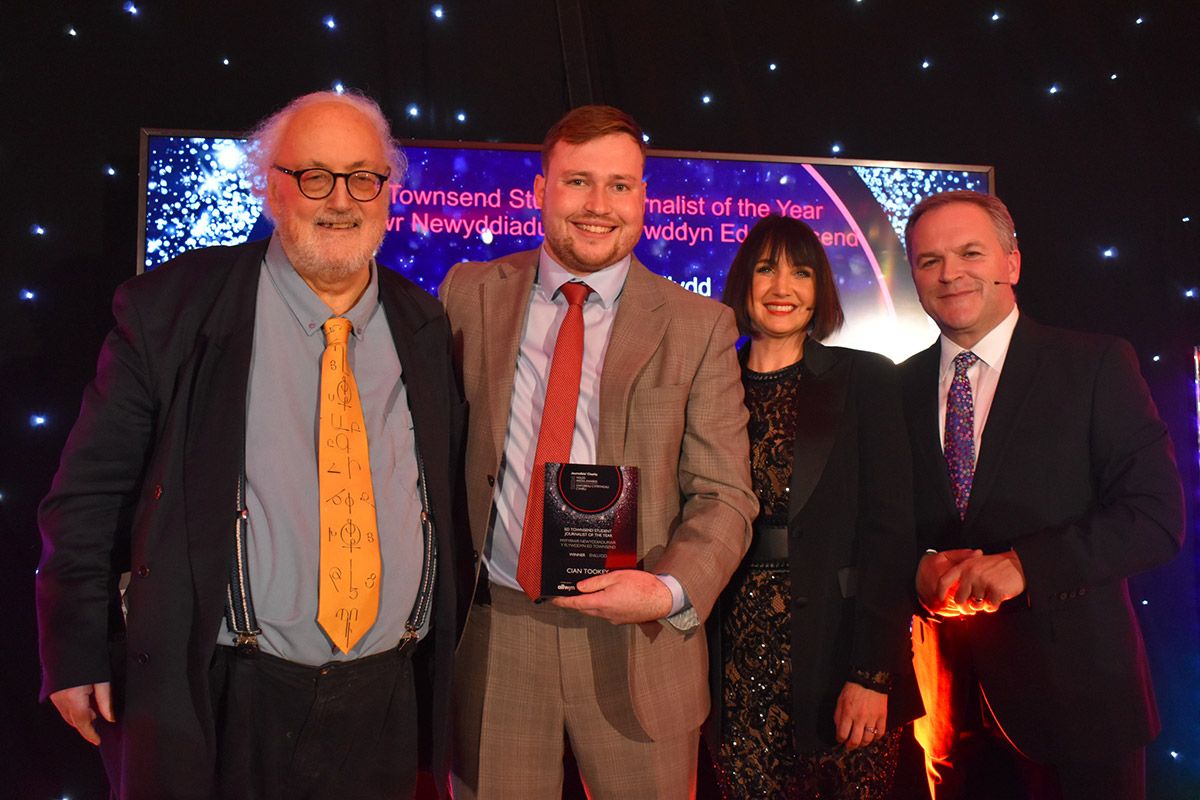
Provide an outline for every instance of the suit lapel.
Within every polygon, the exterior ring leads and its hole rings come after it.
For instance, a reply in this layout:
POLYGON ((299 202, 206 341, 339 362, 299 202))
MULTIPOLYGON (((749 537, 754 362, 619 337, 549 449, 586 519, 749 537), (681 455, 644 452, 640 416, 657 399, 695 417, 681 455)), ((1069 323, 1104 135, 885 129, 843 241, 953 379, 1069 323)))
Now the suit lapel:
POLYGON ((605 464, 623 464, 624 446, 630 392, 639 373, 658 348, 670 321, 664 307, 666 302, 655 282, 653 275, 634 257, 631 262, 605 355, 600 385, 600 414, 597 453, 598 462, 605 464))
POLYGON ((909 406, 913 411, 913 424, 915 431, 914 455, 922 464, 924 474, 935 482, 937 493, 944 503, 946 511, 957 519, 958 514, 949 477, 947 463, 941 445, 941 432, 939 428, 939 392, 940 338, 924 351, 914 357, 914 379, 907 388, 909 406))
POLYGON ((965 523, 970 526, 984 503, 999 471, 1010 435, 1034 384, 1041 353, 1036 344, 1036 323, 1021 315, 1014 331, 981 440, 965 523))
POLYGON ((800 405, 804 412, 797 417, 792 470, 789 487, 789 522, 793 521, 804 508, 825 468, 844 412, 850 373, 850 359, 838 357, 834 352, 814 340, 805 342, 804 366, 811 376, 800 380, 800 405))
POLYGON ((186 441, 183 456, 183 479, 187 510, 186 523, 195 589, 201 596, 198 608, 222 610, 232 539, 238 476, 244 460, 247 392, 253 343, 257 290, 266 245, 248 248, 226 269, 222 287, 198 333, 193 352, 179 374, 180 385, 188 387, 178 398, 187 404, 186 441))
POLYGON ((416 439, 423 460, 436 466, 444 464, 444 445, 439 449, 438 444, 445 441, 446 409, 438 407, 445 402, 444 394, 440 391, 445 379, 433 368, 437 360, 445 354, 445 339, 438 338, 436 328, 404 294, 392 272, 381 267, 379 279, 380 296, 400 363, 416 439))
POLYGON ((481 333, 483 344, 483 372, 487 381, 487 396, 491 398, 487 409, 495 462, 500 462, 507 427, 519 347, 529 305, 529 295, 537 269, 538 250, 519 253, 499 264, 496 272, 481 285, 481 333))

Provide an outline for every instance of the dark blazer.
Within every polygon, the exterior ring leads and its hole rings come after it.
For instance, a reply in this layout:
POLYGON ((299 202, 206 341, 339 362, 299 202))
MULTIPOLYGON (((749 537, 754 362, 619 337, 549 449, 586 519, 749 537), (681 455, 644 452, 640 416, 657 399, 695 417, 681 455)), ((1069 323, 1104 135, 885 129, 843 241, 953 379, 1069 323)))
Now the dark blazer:
POLYGON ((983 434, 969 505, 961 522, 955 509, 938 430, 938 342, 901 365, 905 409, 914 458, 916 525, 919 549, 981 548, 989 554, 1014 549, 1023 565, 1027 592, 1003 604, 999 612, 947 623, 965 626, 975 670, 992 712, 1014 745, 1030 758, 1041 763, 1094 760, 1144 745, 1160 730, 1141 634, 1129 599, 1126 577, 1169 561, 1180 549, 1183 535, 1183 497, 1171 444, 1128 343, 1113 337, 1075 333, 1041 326, 1022 314, 1015 329, 983 434))
MULTIPOLYGON (((909 632, 912 536, 910 457, 895 365, 880 355, 807 341, 805 345, 792 473, 789 487, 788 556, 791 587, 792 716, 798 750, 812 751, 836 745, 833 721, 836 701, 853 668, 895 676, 888 700, 888 729, 899 726, 924 713, 913 675, 909 632), (843 581, 855 588, 843 593, 843 581)), ((712 673, 718 682, 724 669, 714 668, 712 673)))
MULTIPOLYGON (((120 798, 212 798, 216 744, 207 673, 223 617, 230 563, 232 526, 242 449, 257 286, 266 240, 239 246, 195 251, 120 286, 112 303, 117 324, 107 338, 50 491, 38 512, 44 546, 37 582, 43 698, 64 687, 113 681, 118 725, 100 727, 101 749, 111 781, 120 798), (127 596, 128 624, 122 626, 115 591, 119 573, 133 569, 127 596)), ((432 632, 419 654, 429 656, 434 764, 444 764, 451 658, 456 639, 456 571, 470 568, 453 536, 452 487, 460 466, 462 404, 452 371, 447 323, 435 299, 388 269, 380 269, 378 288, 405 377, 417 439, 426 467, 440 550, 432 632)))

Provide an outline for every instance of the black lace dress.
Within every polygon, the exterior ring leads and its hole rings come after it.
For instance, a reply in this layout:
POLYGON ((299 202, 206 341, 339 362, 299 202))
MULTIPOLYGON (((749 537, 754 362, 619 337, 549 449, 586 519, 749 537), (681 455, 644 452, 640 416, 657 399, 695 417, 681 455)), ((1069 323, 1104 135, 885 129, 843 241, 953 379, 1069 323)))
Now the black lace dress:
MULTIPOLYGON (((804 653, 792 653, 790 630, 790 582, 787 562, 747 562, 736 574, 722 597, 721 639, 723 664, 721 741, 715 767, 724 798, 781 798, 869 800, 883 799, 890 789, 899 751, 900 729, 889 731, 869 745, 847 753, 842 747, 798 754, 791 734, 791 659, 804 659, 804 653)), ((761 505, 759 525, 786 526, 796 420, 801 412, 797 393, 804 376, 803 361, 771 373, 757 373, 743 367, 743 383, 750 415, 749 430, 753 486, 761 505)), ((886 691, 892 678, 886 673, 869 674, 855 670, 846 678, 878 691, 886 691)))

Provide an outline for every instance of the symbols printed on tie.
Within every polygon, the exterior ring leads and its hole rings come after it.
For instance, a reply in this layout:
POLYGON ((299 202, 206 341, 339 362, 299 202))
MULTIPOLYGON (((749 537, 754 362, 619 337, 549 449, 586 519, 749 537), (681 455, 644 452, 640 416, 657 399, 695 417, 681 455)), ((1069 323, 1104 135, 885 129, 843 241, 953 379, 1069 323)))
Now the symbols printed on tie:
POLYGON ((321 399, 318 439, 319 463, 325 465, 319 474, 321 537, 320 574, 325 576, 318 588, 318 622, 340 650, 348 653, 377 618, 381 564, 367 437, 357 383, 346 359, 351 325, 344 318, 333 318, 325 323, 326 347, 322 360, 321 399))

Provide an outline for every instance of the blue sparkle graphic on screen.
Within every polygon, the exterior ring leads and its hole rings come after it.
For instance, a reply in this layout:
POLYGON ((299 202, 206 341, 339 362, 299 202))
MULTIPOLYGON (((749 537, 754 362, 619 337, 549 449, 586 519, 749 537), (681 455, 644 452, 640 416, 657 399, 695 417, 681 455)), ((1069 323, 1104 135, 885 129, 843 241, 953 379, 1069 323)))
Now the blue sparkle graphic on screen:
MULTIPOLYGON (((987 189, 987 173, 932 168, 856 166, 852 163, 811 164, 798 161, 651 155, 646 164, 647 197, 643 233, 634 253, 647 267, 687 289, 715 299, 721 296, 728 267, 749 229, 764 215, 781 214, 803 220, 818 233, 829 257, 846 315, 846 326, 830 343, 875 350, 900 359, 928 344, 934 334, 915 296, 904 255, 903 228, 913 205, 926 195, 952 188, 987 189)), ((533 179, 541 170, 539 151, 446 145, 406 147, 409 167, 402 180, 385 189, 390 211, 387 234, 376 258, 380 265, 397 271, 433 294, 449 268, 460 261, 485 261, 540 246, 544 234, 533 192, 533 179)), ((240 243, 270 235, 271 225, 261 216, 262 201, 252 193, 241 140, 162 136, 149 140, 144 269, 149 269, 193 248, 240 243)))
POLYGON ((925 197, 950 190, 972 190, 984 193, 988 191, 987 175, 983 172, 978 172, 886 167, 855 167, 855 171, 870 190, 886 214, 902 246, 905 245, 904 230, 913 207, 925 197))
POLYGON ((244 143, 240 140, 172 137, 155 138, 148 165, 145 254, 144 267, 148 269, 190 250, 208 246, 237 244, 247 240, 262 209, 262 201, 251 192, 251 183, 243 168, 245 161, 244 143))

